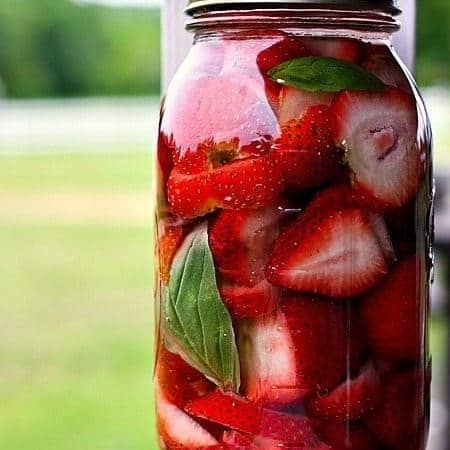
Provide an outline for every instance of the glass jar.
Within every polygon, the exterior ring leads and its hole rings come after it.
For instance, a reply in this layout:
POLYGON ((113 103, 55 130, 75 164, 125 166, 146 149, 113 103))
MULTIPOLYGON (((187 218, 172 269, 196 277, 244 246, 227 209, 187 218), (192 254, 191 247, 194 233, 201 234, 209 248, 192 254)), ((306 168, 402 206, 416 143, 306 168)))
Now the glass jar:
POLYGON ((428 345, 428 324, 432 223, 431 135, 425 109, 413 80, 391 48, 390 35, 397 30, 396 9, 391 1, 333 0, 300 2, 191 1, 188 28, 195 33, 195 44, 172 83, 163 103, 158 148, 158 196, 157 219, 158 257, 156 399, 161 449, 387 449, 420 450, 426 447, 429 418, 430 357, 428 345))

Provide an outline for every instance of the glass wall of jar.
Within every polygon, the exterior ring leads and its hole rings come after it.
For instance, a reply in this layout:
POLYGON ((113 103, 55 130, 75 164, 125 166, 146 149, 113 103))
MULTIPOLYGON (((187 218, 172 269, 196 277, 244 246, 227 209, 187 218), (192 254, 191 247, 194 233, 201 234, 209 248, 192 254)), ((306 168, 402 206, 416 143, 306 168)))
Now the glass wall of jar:
POLYGON ((393 3, 354 0, 302 2, 242 2, 194 1, 189 8, 192 18, 187 26, 195 33, 195 43, 171 85, 162 106, 158 154, 158 257, 156 397, 161 449, 393 449, 424 450, 429 418, 430 356, 428 346, 428 324, 432 198, 430 132, 425 110, 413 80, 391 48, 389 37, 397 28, 393 3))

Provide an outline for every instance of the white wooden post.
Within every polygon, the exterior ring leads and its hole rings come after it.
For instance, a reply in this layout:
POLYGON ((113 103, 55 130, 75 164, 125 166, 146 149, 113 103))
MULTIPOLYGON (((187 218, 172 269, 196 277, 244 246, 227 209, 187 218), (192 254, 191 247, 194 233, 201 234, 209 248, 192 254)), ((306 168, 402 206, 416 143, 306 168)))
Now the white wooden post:
MULTIPOLYGON (((184 30, 184 24, 186 17, 183 11, 184 5, 187 3, 183 0, 165 0, 163 8, 163 86, 164 92, 178 67, 185 56, 192 42, 192 36, 184 30)), ((394 35, 393 41, 399 55, 412 72, 414 68, 415 56, 416 13, 416 0, 398 0, 398 4, 403 13, 399 18, 402 24, 401 31, 394 35)))
POLYGON ((178 0, 166 0, 163 2, 162 19, 162 39, 163 46, 162 50, 163 62, 162 87, 164 93, 169 84, 179 65, 183 60, 187 53, 192 43, 192 35, 185 30, 184 23, 187 18, 184 12, 184 7, 188 1, 178 0))

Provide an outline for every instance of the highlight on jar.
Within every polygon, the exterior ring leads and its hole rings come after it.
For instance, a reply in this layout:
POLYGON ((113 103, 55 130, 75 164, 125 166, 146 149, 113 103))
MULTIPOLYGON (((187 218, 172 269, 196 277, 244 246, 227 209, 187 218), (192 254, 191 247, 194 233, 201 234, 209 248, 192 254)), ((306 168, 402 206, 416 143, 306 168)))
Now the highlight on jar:
POLYGON ((209 449, 424 450, 429 418, 430 360, 427 341, 431 184, 429 142, 422 104, 415 88, 386 43, 336 37, 299 36, 279 30, 256 31, 236 31, 198 40, 171 86, 163 104, 158 153, 159 181, 158 207, 159 311, 157 364, 155 378, 160 445, 162 449, 209 449))

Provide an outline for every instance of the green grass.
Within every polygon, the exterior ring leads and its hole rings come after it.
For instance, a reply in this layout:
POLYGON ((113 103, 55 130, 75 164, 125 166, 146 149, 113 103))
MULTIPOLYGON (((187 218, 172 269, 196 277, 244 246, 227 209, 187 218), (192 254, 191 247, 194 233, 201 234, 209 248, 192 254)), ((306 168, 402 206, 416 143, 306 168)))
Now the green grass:
MULTIPOLYGON (((35 221, 32 217, 12 223, 10 217, 4 218, 0 210, 0 287, 0 315, 2 319, 0 335, 0 448, 12 450, 134 450, 155 448, 151 381, 153 333, 152 322, 152 227, 150 221, 101 224, 82 217, 72 223, 66 220, 62 224, 56 217, 35 221)), ((32 193, 33 209, 42 192, 43 204, 50 191, 67 190, 85 192, 127 191, 130 202, 150 197, 150 156, 141 154, 105 155, 10 157, 0 157, 0 195, 21 192, 22 200, 27 199, 27 192, 32 193)), ((150 208, 150 203, 143 203, 142 208, 150 208)))
MULTIPOLYGON (((153 333, 152 320, 152 282, 153 272, 151 215, 142 213, 121 221, 98 220, 111 209, 122 209, 126 219, 127 203, 140 206, 142 211, 149 211, 151 194, 150 154, 113 154, 0 157, 0 198, 14 198, 8 207, 15 209, 14 201, 19 201, 29 214, 11 215, 0 203, 0 315, 2 322, 0 329, 0 450, 156 450, 151 382, 153 333), (96 194, 124 193, 120 205, 108 203, 103 210, 94 203, 97 215, 84 214, 81 207, 79 216, 59 217, 67 209, 75 209, 72 203, 50 208, 46 202, 57 192, 71 192, 78 202, 87 202, 96 194)), ((440 317, 433 320, 432 335, 435 368, 444 367, 442 348, 445 342, 446 324, 440 317)), ((115 196, 105 195, 105 201, 114 202, 115 196)), ((66 197, 62 196, 55 201, 63 202, 66 197)))

